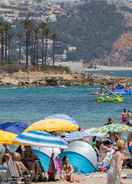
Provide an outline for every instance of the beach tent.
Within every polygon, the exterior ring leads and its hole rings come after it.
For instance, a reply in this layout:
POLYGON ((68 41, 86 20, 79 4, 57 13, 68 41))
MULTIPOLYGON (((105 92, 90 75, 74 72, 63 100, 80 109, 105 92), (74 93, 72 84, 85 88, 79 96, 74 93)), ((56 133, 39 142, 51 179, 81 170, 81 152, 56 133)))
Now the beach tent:
POLYGON ((78 172, 86 174, 91 173, 96 171, 97 159, 96 153, 92 147, 92 146, 87 143, 83 141, 74 141, 69 144, 68 148, 64 150, 64 152, 59 155, 61 159, 65 156, 68 157, 68 158, 70 162, 74 168, 76 172, 78 172))
POLYGON ((79 128, 79 126, 71 121, 70 120, 55 118, 47 118, 43 120, 41 120, 39 121, 34 123, 28 127, 25 131, 28 132, 28 131, 37 130, 51 132, 68 132, 77 131, 79 128))
POLYGON ((42 167, 44 168, 44 171, 48 172, 50 164, 50 159, 53 152, 54 154, 55 158, 58 154, 59 156, 60 150, 59 148, 48 148, 40 147, 42 148, 38 147, 33 147, 33 153, 36 155, 40 162, 42 167))

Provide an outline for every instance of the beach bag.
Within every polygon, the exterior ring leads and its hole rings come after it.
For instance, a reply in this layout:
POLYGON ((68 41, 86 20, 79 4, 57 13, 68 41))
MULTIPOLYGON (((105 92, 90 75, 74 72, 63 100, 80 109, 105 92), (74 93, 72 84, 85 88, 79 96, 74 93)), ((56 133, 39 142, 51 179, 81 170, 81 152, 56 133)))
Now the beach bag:
POLYGON ((132 169, 132 159, 127 159, 126 164, 128 168, 132 169))

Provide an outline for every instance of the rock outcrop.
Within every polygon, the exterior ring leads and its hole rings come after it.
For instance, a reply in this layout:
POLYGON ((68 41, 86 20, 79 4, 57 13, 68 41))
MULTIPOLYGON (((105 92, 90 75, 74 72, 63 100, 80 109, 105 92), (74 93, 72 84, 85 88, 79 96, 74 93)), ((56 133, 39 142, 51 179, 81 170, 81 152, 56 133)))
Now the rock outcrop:
POLYGON ((69 86, 74 85, 72 86, 79 85, 89 85, 100 84, 109 85, 115 83, 121 83, 126 84, 132 82, 132 78, 118 77, 113 77, 105 75, 90 75, 74 74, 50 74, 42 72, 21 72, 20 70, 20 72, 9 74, 0 75, 0 85, 3 86, 9 86, 28 87, 35 87, 54 86, 69 86))

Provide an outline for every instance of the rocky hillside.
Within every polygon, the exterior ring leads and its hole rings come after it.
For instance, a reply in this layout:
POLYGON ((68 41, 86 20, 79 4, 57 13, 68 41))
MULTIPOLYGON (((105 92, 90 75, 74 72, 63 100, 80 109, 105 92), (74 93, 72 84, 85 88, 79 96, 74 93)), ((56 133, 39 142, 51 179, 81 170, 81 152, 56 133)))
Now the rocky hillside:
POLYGON ((68 56, 68 60, 78 60, 82 59, 89 62, 93 61, 108 65, 132 65, 132 53, 131 55, 132 47, 132 4, 125 0, 123 1, 112 1, 112 2, 105 0, 82 0, 83 3, 79 3, 70 5, 63 3, 62 5, 65 10, 66 14, 62 16, 58 16, 57 21, 54 25, 51 26, 55 29, 58 36, 58 40, 63 43, 63 49, 67 49, 68 56), (73 50, 68 50, 69 46, 77 48, 73 50))

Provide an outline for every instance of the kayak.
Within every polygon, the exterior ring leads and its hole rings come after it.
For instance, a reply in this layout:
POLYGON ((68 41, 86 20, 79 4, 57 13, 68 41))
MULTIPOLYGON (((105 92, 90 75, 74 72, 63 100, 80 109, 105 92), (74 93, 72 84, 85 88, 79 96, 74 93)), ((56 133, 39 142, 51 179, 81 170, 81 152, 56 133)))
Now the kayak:
POLYGON ((124 98, 122 96, 118 95, 114 95, 110 96, 106 95, 100 95, 96 97, 96 101, 99 103, 105 102, 116 103, 123 103, 124 102, 124 98))

